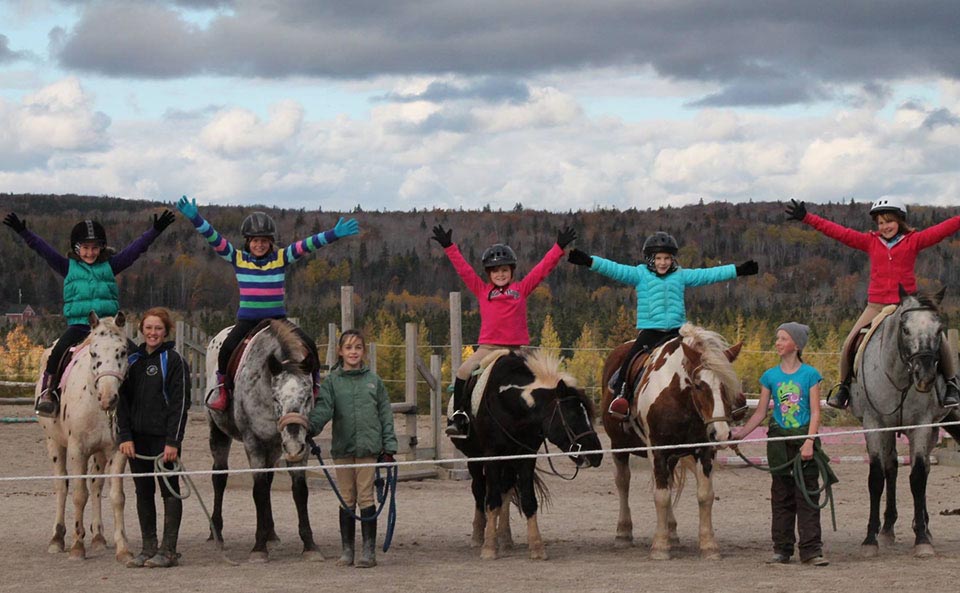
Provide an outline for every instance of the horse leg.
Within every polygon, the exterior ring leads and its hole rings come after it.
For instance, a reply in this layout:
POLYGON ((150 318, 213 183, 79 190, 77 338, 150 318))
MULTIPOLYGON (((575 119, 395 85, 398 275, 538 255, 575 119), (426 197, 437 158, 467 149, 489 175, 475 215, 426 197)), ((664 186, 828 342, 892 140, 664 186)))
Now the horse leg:
MULTIPOLYGON (((48 553, 56 553, 65 551, 65 510, 68 487, 67 479, 54 479, 57 502, 55 522, 52 536, 48 546, 48 553)), ((67 475, 66 466, 66 448, 56 443, 53 439, 48 437, 46 441, 48 453, 52 463, 55 477, 67 475)))
POLYGON ((899 468, 895 447, 895 435, 890 450, 885 454, 883 467, 884 471, 886 491, 885 509, 883 523, 878 537, 885 545, 892 546, 895 541, 895 524, 898 518, 896 495, 897 489, 896 484, 899 468))
POLYGON ((290 472, 292 483, 292 492, 298 516, 298 528, 300 537, 303 543, 302 559, 323 562, 324 558, 314 540, 309 518, 308 507, 308 489, 305 471, 300 471, 290 472))
POLYGON ((915 535, 914 556, 919 558, 932 557, 936 554, 931 541, 931 534, 929 530, 929 518, 926 502, 926 489, 930 467, 929 460, 929 452, 935 443, 935 434, 930 428, 915 430, 910 440, 912 467, 910 475, 910 485, 914 503, 914 513, 913 528, 915 535))
MULTIPOLYGON (((74 542, 69 552, 71 560, 83 560, 86 552, 84 543, 85 531, 83 523, 85 506, 88 498, 88 491, 86 479, 76 479, 73 493, 74 513, 74 542)), ((68 450, 75 450, 68 455, 68 467, 71 474, 76 475, 82 475, 86 473, 88 462, 88 456, 75 451, 80 448, 78 444, 73 447, 68 446, 68 450)))
POLYGON ((712 479, 712 458, 704 458, 698 463, 693 458, 689 458, 694 467, 692 468, 697 480, 697 495, 699 510, 699 543, 701 558, 711 560, 719 560, 721 556, 712 525, 712 509, 715 498, 715 494, 712 479))
MULTIPOLYGON (((92 478, 90 492, 92 496, 92 521, 90 527, 90 532, 92 536, 90 549, 94 552, 98 552, 106 548, 107 543, 104 534, 102 518, 102 493, 105 480, 103 477, 92 478)), ((92 467, 88 468, 92 473, 101 474, 106 470, 106 455, 104 451, 98 450, 92 456, 92 467)))
MULTIPOLYGON (((879 551, 877 537, 880 525, 879 507, 885 481, 884 476, 883 464, 878 454, 870 453, 868 487, 870 498, 870 507, 867 534, 861 545, 862 554, 866 557, 874 557, 878 555, 879 551)), ((877 433, 867 433, 868 440, 871 435, 877 433)))
POLYGON ((629 547, 633 542, 633 529, 632 518, 629 503, 629 494, 631 478, 630 459, 630 453, 614 453, 615 480, 619 501, 619 514, 616 528, 615 547, 629 547))
MULTIPOLYGON (((209 428, 209 437, 208 441, 213 461, 212 469, 216 471, 227 470, 229 466, 229 454, 232 442, 230 437, 219 428, 211 418, 208 422, 209 428)), ((222 513, 224 492, 227 484, 228 474, 215 474, 211 476, 214 490, 213 511, 211 517, 212 528, 207 541, 215 540, 222 545, 223 539, 222 533, 223 523, 222 513)))
POLYGON ((486 520, 483 545, 481 551, 481 560, 492 560, 498 558, 497 539, 497 529, 499 521, 500 509, 503 504, 503 500, 500 487, 500 479, 501 463, 495 462, 486 462, 484 466, 486 481, 485 503, 486 509, 486 520))
POLYGON ((500 515, 498 520, 497 541, 499 549, 504 550, 508 550, 512 549, 514 545, 510 521, 511 502, 514 496, 518 496, 515 489, 511 489, 507 494, 504 504, 501 506, 500 515))
POLYGON ((671 503, 671 494, 670 490, 671 478, 671 472, 665 456, 654 452, 653 456, 654 476, 654 496, 657 518, 657 526, 651 546, 650 557, 654 560, 668 560, 670 556, 670 546, 669 531, 667 526, 671 503))
MULTIPOLYGON (((124 511, 125 503, 125 495, 123 489, 122 478, 116 477, 110 479, 110 496, 114 519, 114 540, 116 548, 115 559, 119 562, 124 564, 133 557, 129 549, 125 531, 124 511)), ((109 473, 114 474, 124 473, 128 457, 116 450, 109 465, 109 473)))
MULTIPOLYGON (((275 525, 272 510, 272 497, 267 497, 266 501, 267 509, 266 513, 267 521, 267 543, 279 543, 280 539, 275 530, 275 525)), ((272 486, 275 475, 275 473, 271 472, 266 474, 268 486, 268 491, 272 491, 272 486)), ((273 467, 276 463, 276 458, 270 466, 273 467)))
POLYGON ((485 480, 482 463, 474 462, 468 462, 468 468, 472 478, 471 483, 471 488, 475 504, 475 510, 472 528, 471 547, 482 547, 486 524, 485 503, 485 480))
MULTIPOLYGON (((516 487, 519 495, 521 510, 527 518, 527 534, 529 555, 532 560, 546 560, 547 556, 539 529, 537 519, 538 503, 534 487, 535 460, 524 459, 519 462, 518 478, 516 487)), ((509 508, 509 503, 505 507, 509 508)))

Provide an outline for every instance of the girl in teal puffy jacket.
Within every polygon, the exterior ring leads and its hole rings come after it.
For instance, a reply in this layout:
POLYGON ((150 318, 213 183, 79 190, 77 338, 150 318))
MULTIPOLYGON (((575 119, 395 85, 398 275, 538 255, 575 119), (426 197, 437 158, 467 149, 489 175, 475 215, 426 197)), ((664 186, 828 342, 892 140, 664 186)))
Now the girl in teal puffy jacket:
POLYGON ((644 264, 633 266, 618 263, 574 249, 570 253, 567 260, 574 264, 585 266, 603 275, 635 287, 637 294, 637 323, 638 335, 622 365, 613 388, 615 396, 608 411, 616 417, 626 418, 629 412, 630 396, 624 386, 630 363, 637 354, 679 334, 680 327, 686 322, 684 293, 687 287, 705 285, 733 279, 739 276, 757 274, 758 264, 752 260, 739 265, 728 265, 699 269, 683 269, 676 263, 678 244, 672 236, 664 232, 657 232, 646 239, 643 246, 644 264))

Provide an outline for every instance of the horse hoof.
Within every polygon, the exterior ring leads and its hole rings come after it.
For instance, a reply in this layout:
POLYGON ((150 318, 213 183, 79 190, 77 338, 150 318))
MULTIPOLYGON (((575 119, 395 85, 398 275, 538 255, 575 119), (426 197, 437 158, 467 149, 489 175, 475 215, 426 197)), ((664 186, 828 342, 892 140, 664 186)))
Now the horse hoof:
POLYGON ((671 556, 669 551, 665 550, 651 550, 650 555, 650 560, 660 561, 669 560, 671 556))
POLYGON ((478 548, 482 547, 483 543, 483 540, 471 539, 470 546, 472 548, 478 548))
POLYGON ((306 562, 322 562, 325 560, 323 554, 318 550, 304 550, 301 555, 302 560, 306 562))
POLYGON ((919 544, 914 547, 914 551, 913 555, 917 558, 930 558, 935 556, 935 550, 931 544, 919 544))
POLYGON ((498 548, 502 550, 510 550, 514 548, 514 543, 512 538, 504 538, 502 539, 498 538, 498 548))
POLYGON ((48 545, 47 551, 51 554, 56 554, 61 553, 65 551, 65 544, 63 540, 52 540, 48 545))
POLYGON ((531 560, 547 560, 548 557, 544 549, 531 549, 529 556, 531 560))
POLYGON ((103 535, 97 534, 99 535, 94 536, 91 542, 91 551, 99 552, 107 548, 107 544, 106 540, 103 535))
POLYGON ((499 555, 497 550, 491 550, 487 548, 481 549, 481 560, 494 560, 498 559, 499 555))
POLYGON ((632 547, 634 543, 633 536, 625 536, 617 535, 614 541, 614 548, 619 549, 623 549, 632 547))
POLYGON ((125 565, 128 561, 133 559, 133 554, 128 551, 123 552, 115 554, 116 561, 120 563, 125 565))
POLYGON ((890 546, 894 545, 895 541, 895 535, 893 531, 888 532, 881 532, 878 536, 879 542, 886 546, 890 546))
POLYGON ((714 561, 721 560, 722 556, 718 549, 709 549, 707 550, 701 550, 700 555, 701 555, 701 559, 705 560, 714 561))
POLYGON ((267 552, 263 551, 256 552, 251 552, 247 561, 252 564, 261 564, 269 562, 269 556, 267 552))
POLYGON ((69 560, 74 561, 80 561, 85 559, 85 548, 81 547, 73 547, 70 551, 69 556, 69 560))
POLYGON ((861 546, 861 553, 862 557, 867 558, 876 558, 879 554, 879 546, 867 544, 861 546))

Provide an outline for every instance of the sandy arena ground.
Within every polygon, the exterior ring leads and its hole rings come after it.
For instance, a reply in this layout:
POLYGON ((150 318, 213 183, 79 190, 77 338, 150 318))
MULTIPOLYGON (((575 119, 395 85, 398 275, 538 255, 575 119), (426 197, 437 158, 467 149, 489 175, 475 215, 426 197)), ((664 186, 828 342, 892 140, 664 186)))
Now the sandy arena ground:
MULTIPOLYGON (((255 565, 245 563, 254 535, 254 508, 247 480, 226 492, 225 535, 228 556, 242 565, 226 566, 207 537, 209 527, 197 501, 186 501, 180 538, 181 568, 130 570, 115 562, 111 548, 78 563, 45 551, 52 531, 55 499, 50 481, 0 482, 0 591, 58 592, 70 590, 128 593, 140 590, 221 592, 326 590, 377 591, 521 591, 530 592, 639 591, 676 592, 757 590, 765 593, 843 590, 848 593, 901 589, 930 592, 952 590, 960 570, 960 516, 939 514, 960 507, 960 467, 934 466, 927 494, 937 558, 922 560, 912 558, 912 509, 907 468, 902 468, 899 480, 900 517, 897 544, 881 548, 879 558, 867 560, 858 555, 867 520, 866 464, 835 465, 842 482, 836 487, 838 532, 831 531, 828 511, 823 512, 825 551, 833 563, 827 568, 764 565, 769 554, 769 478, 753 469, 721 469, 717 474, 714 525, 725 558, 715 562, 699 560, 696 546, 697 506, 692 483, 677 507, 681 543, 671 561, 653 562, 647 555, 655 519, 650 490, 650 472, 641 465, 635 470, 631 500, 637 541, 631 549, 614 548, 617 503, 610 458, 600 468, 583 471, 573 482, 547 477, 553 501, 539 516, 549 559, 546 563, 527 559, 524 522, 515 512, 512 522, 516 546, 496 561, 480 561, 479 550, 470 547, 472 504, 468 481, 436 480, 401 483, 398 495, 398 523, 390 552, 378 552, 379 567, 364 570, 334 566, 339 552, 336 499, 327 486, 312 488, 310 506, 315 538, 327 560, 320 563, 301 562, 294 507, 288 490, 275 489, 273 503, 280 542, 272 547, 270 563, 255 565)), ((40 428, 35 424, 0 424, 1 476, 44 475, 50 473, 40 428)), ((191 416, 183 459, 191 470, 210 467, 205 418, 198 411, 191 416)), ((132 483, 126 482, 126 524, 132 550, 140 549, 132 483)), ((0 416, 24 416, 30 412, 26 407, 0 406, 0 416)), ((198 479, 201 496, 210 504, 213 491, 208 477, 198 479)), ((234 444, 232 467, 247 467, 240 445, 234 444)), ((864 453, 857 445, 829 450, 834 456, 864 453)), ((108 540, 112 531, 109 503, 103 504, 108 540)), ((72 505, 68 498, 67 523, 72 524, 72 505)), ((754 445, 746 454, 760 454, 754 445)), ((381 541, 386 521, 380 520, 381 541)))

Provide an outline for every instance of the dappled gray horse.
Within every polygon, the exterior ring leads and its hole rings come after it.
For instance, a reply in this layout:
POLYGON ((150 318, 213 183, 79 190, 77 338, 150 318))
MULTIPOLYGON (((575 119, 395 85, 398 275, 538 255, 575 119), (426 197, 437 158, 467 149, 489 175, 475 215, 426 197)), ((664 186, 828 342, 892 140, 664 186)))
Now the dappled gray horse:
MULTIPOLYGON (((242 441, 251 468, 273 468, 282 456, 288 467, 305 466, 309 450, 306 444, 307 417, 314 404, 314 377, 319 365, 315 344, 293 324, 285 320, 267 320, 254 330, 235 374, 233 395, 227 409, 222 412, 207 409, 210 428, 209 444, 214 461, 213 470, 226 470, 232 440, 242 441)), ((250 562, 268 561, 267 540, 276 540, 270 496, 274 473, 256 473, 253 478, 253 492, 257 521, 255 544, 250 555, 250 562)), ((322 556, 314 542, 307 509, 308 492, 305 473, 301 471, 291 471, 293 497, 297 509, 304 559, 323 560, 322 556)), ((217 533, 210 536, 222 541, 222 518, 223 496, 227 481, 227 474, 213 475, 215 495, 212 521, 217 533)), ((206 353, 208 385, 216 385, 217 354, 230 328, 228 327, 211 340, 206 353)))
MULTIPOLYGON (((901 287, 901 303, 891 315, 883 319, 863 350, 851 388, 851 410, 866 429, 935 423, 943 419, 949 411, 938 404, 937 391, 946 388, 938 368, 940 346, 944 330, 938 307, 944 295, 943 289, 932 298, 907 295, 901 287)), ((866 537, 862 543, 864 556, 878 555, 878 534, 887 543, 894 542, 894 524, 897 520, 896 485, 898 466, 894 431, 866 433, 866 441, 870 464, 869 473, 870 512, 866 537), (880 526, 879 507, 885 484, 887 490, 886 505, 882 530, 880 526)), ((911 466, 910 486, 914 501, 914 556, 933 556, 926 501, 926 485, 930 468, 929 455, 937 440, 939 428, 917 428, 903 431, 909 440, 911 466)))

